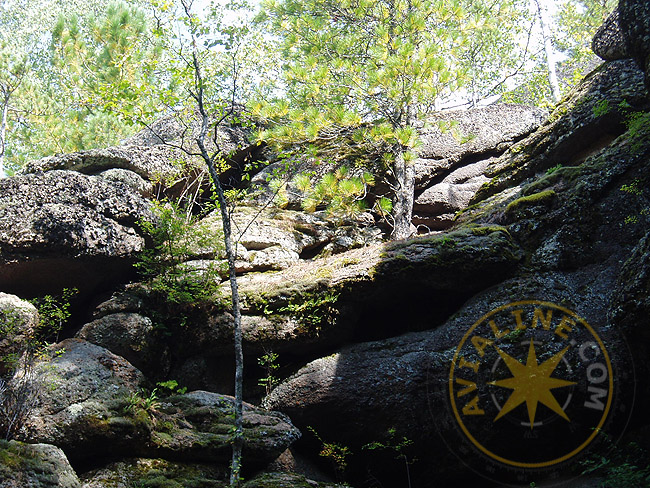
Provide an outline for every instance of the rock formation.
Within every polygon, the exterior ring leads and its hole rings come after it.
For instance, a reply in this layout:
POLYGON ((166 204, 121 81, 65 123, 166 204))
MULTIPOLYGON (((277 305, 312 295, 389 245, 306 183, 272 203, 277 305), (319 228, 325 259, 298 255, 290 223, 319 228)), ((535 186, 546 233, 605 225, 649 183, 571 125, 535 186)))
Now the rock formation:
MULTIPOLYGON (((542 300, 583 317, 607 345, 615 378, 615 403, 604 429, 616 436, 637 440, 648 448, 643 405, 650 401, 647 316, 650 311, 650 160, 649 99, 640 66, 648 70, 647 4, 624 0, 594 40, 595 51, 607 60, 563 100, 544 121, 540 111, 507 105, 444 114, 420 128, 424 142, 416 162, 415 222, 423 235, 396 242, 381 241, 386 229, 369 212, 353 220, 246 202, 234 212, 246 366, 244 430, 244 488, 333 488, 339 476, 357 486, 470 486, 486 482, 470 469, 486 460, 461 434, 450 405, 450 367, 469 328, 487 314, 514 301, 542 300), (446 132, 454 119, 457 133, 446 132)), ((173 301, 131 267, 142 250, 153 246, 141 222, 156 221, 150 202, 159 195, 180 199, 206 182, 202 169, 189 160, 181 171, 173 160, 182 155, 162 142, 184 143, 195 128, 164 119, 118 147, 57 156, 31 163, 24 174, 0 181, 0 290, 1 307, 0 357, 16 359, 0 368, 0 395, 29 378, 38 401, 12 442, 0 442, 0 487, 27 486, 45 487, 226 486, 232 416, 232 320, 221 248, 186 239, 183 261, 175 264, 181 285, 214 269, 210 297, 173 301), (17 360, 27 340, 38 336, 38 312, 21 299, 58 291, 73 285, 82 291, 74 321, 61 331, 60 342, 17 360)), ((221 135, 235 154, 229 176, 240 185, 238 161, 272 156, 249 144, 245 130, 232 126, 221 135)), ((524 326, 499 334, 498 357, 515 356, 523 344, 529 352, 526 366, 538 361, 531 332, 524 326)), ((562 364, 570 373, 590 365, 584 349, 568 351, 562 364)), ((195 226, 214 236, 222 232, 218 215, 207 212, 195 226)), ((491 418, 484 437, 491 442, 509 428, 491 418)), ((559 339, 539 356, 539 365, 564 353, 559 339)), ((549 316, 537 316, 536 326, 560 338, 569 325, 551 331, 549 316)), ((567 434, 566 418, 550 422, 554 437, 567 434)), ((551 472, 535 471, 535 479, 495 479, 500 482, 540 481, 551 472)), ((573 397, 595 385, 574 381, 573 397)), ((558 463, 561 474, 575 475, 575 465, 558 463)), ((552 411, 547 402, 537 408, 541 415, 552 411)), ((258 183, 264 181, 269 169, 259 172, 258 183)), ((474 391, 469 383, 459 397, 474 391)), ((479 366, 466 360, 467 371, 479 366)))

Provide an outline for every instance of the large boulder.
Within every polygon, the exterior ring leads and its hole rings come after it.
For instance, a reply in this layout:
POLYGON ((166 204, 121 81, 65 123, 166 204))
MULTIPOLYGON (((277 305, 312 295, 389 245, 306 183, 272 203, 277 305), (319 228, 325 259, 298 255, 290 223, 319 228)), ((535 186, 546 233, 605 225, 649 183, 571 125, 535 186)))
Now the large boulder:
MULTIPOLYGON (((240 273, 285 269, 295 264, 302 259, 310 259, 318 255, 325 256, 377 243, 381 241, 381 231, 361 218, 347 222, 343 222, 329 218, 324 212, 308 213, 273 208, 261 210, 257 207, 241 206, 235 209, 232 215, 234 235, 237 239, 237 268, 240 273)), ((215 211, 197 224, 211 234, 222 235, 222 225, 219 213, 215 211)), ((190 254, 194 259, 205 259, 224 258, 223 249, 215 254, 215 249, 196 246, 191 249, 190 254)))
MULTIPOLYGON (((520 298, 535 299, 562 304, 587 319, 590 324, 607 342, 608 348, 622 360, 616 367, 624 370, 632 364, 622 358, 621 340, 614 335, 607 335, 607 299, 611 294, 616 274, 601 268, 590 274, 583 271, 526 276, 509 280, 474 297, 443 325, 433 330, 407 334, 394 338, 348 346, 331 355, 310 362, 275 389, 264 401, 263 406, 286 412, 300 429, 309 425, 324 438, 348 447, 356 455, 350 474, 353 479, 361 479, 367 471, 393 485, 401 485, 398 461, 384 453, 364 450, 364 446, 373 444, 394 445, 401 439, 409 440, 402 453, 411 463, 411 477, 415 485, 432 486, 428 481, 433 477, 454 486, 470 486, 472 482, 461 483, 468 475, 464 463, 481 470, 486 462, 461 435, 450 408, 448 386, 453 355, 471 325, 493 309, 520 298), (461 463, 453 454, 463 457, 461 463)), ((621 375, 618 380, 617 400, 622 409, 611 415, 618 427, 625 425, 629 411, 624 409, 633 404, 634 379, 621 375)), ((530 340, 526 334, 504 339, 497 346, 512 355, 522 355, 522 344, 530 340)), ((577 370, 580 363, 577 350, 573 350, 569 360, 577 370)), ((409 320, 418 313, 412 311, 404 313, 404 320, 409 320)), ((565 434, 561 424, 553 435, 557 437, 565 434)), ((552 453, 556 446, 544 445, 545 453, 552 453)), ((574 391, 574 395, 585 395, 586 384, 581 391, 574 391)), ((507 479, 507 474, 500 472, 495 479, 507 479)), ((499 436, 499 429, 492 429, 493 435, 499 436)))
POLYGON ((103 347, 124 358, 137 368, 146 372, 165 371, 165 359, 164 348, 159 337, 157 337, 152 320, 148 317, 135 313, 116 313, 104 316, 86 324, 82 328, 76 335, 76 337, 103 347))
MULTIPOLYGON (((217 462, 227 467, 232 454, 231 440, 234 412, 234 398, 206 391, 194 391, 189 393, 161 400, 156 408, 156 423, 148 445, 136 447, 137 451, 146 456, 154 455, 168 459, 190 462, 217 462)), ((276 458, 294 442, 300 438, 300 432, 284 414, 261 409, 245 403, 243 416, 244 432, 244 442, 243 455, 247 469, 254 468, 261 468, 276 458)))
POLYGON ((423 225, 429 230, 440 230, 452 227, 456 213, 466 208, 469 203, 481 186, 490 180, 484 174, 492 158, 488 158, 453 170, 438 183, 434 184, 426 189, 415 198, 414 202, 412 222, 417 226, 423 225))
POLYGON ((65 287, 83 287, 84 294, 124 279, 130 275, 135 254, 145 248, 145 240, 139 227, 140 219, 152 219, 149 203, 128 187, 121 184, 111 184, 102 179, 70 171, 55 170, 44 173, 30 174, 4 179, 0 182, 0 289, 26 296, 32 296, 58 292, 65 287))
POLYGON ((630 58, 631 56, 628 51, 623 34, 623 30, 620 21, 620 16, 618 8, 612 12, 601 26, 597 30, 593 38, 591 46, 595 54, 604 60, 611 61, 630 58))
POLYGON ((172 162, 182 157, 183 153, 170 147, 162 146, 145 146, 127 145, 98 149, 86 150, 73 153, 56 155, 33 161, 27 164, 24 173, 34 173, 55 170, 63 170, 74 171, 89 175, 99 175, 107 179, 118 179, 124 182, 128 177, 132 181, 131 185, 140 188, 140 193, 151 194, 153 187, 152 182, 171 180, 179 177, 180 168, 172 162), (118 176, 115 170, 120 170, 122 176, 118 176))
POLYGON ((39 322, 39 315, 34 305, 29 302, 22 300, 16 296, 0 292, 0 376, 12 370, 27 347, 32 339, 37 326, 39 322))
POLYGON ((135 443, 144 442, 148 433, 147 425, 125 416, 124 409, 128 399, 139 393, 144 381, 143 375, 125 360, 98 346, 76 339, 68 339, 52 347, 50 359, 44 359, 34 367, 34 383, 37 387, 38 403, 19 434, 21 440, 31 442, 43 442, 61 447, 71 459, 93 459, 108 455, 114 450, 131 449, 135 443))
POLYGON ((646 72, 646 86, 650 88, 650 5, 644 0, 619 0, 619 4, 618 9, 620 17, 620 25, 627 52, 637 63, 640 68, 646 72))
POLYGON ((418 158, 415 162, 415 196, 412 222, 422 231, 443 230, 452 226, 456 212, 465 208, 483 184, 490 180, 484 173, 494 158, 503 154, 508 148, 534 131, 545 119, 545 112, 536 108, 517 105, 500 104, 483 107, 445 112, 430 117, 420 130, 422 145, 418 150, 418 158))
POLYGON ((309 479, 302 475, 294 473, 278 472, 269 472, 257 476, 253 479, 243 484, 242 488, 340 488, 344 485, 325 482, 319 482, 309 479))
MULTIPOLYGON (((46 442, 60 446, 73 461, 98 460, 112 456, 116 452, 126 452, 145 457, 153 457, 196 462, 217 462, 227 465, 231 450, 230 438, 233 421, 233 398, 208 392, 198 391, 163 399, 143 389, 144 376, 124 359, 103 348, 78 339, 68 339, 52 347, 52 358, 36 364, 33 382, 37 387, 38 403, 19 433, 21 440, 32 442, 46 442)), ((300 437, 300 433, 283 414, 262 410, 246 403, 244 417, 244 451, 248 457, 247 465, 260 467, 274 459, 300 437)))
POLYGON ((0 441, 0 488, 17 488, 21 487, 40 488, 80 488, 81 484, 75 472, 69 463, 63 451, 55 446, 44 444, 26 444, 15 441, 0 441))

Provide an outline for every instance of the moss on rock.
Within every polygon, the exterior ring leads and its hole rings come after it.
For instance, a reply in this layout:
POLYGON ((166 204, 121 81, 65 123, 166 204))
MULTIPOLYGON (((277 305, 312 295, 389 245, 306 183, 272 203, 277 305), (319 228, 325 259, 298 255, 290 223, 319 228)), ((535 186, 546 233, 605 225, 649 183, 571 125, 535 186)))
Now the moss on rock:
POLYGON ((506 213, 511 214, 523 209, 542 205, 545 206, 551 205, 556 195, 555 190, 544 190, 544 191, 521 197, 509 203, 506 209, 506 213))

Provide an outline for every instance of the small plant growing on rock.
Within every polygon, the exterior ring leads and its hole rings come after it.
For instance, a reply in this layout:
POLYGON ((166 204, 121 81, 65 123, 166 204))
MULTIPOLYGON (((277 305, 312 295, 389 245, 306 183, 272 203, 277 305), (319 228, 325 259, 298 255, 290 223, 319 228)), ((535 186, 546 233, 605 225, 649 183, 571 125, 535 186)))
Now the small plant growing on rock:
POLYGON ((410 467, 417 459, 408 457, 407 450, 414 442, 406 437, 398 438, 396 428, 390 428, 387 433, 386 440, 382 442, 376 441, 364 445, 362 449, 374 451, 375 450, 381 450, 391 452, 395 458, 404 462, 405 466, 408 486, 411 487, 410 467))
POLYGON ((610 438, 605 434, 601 432, 601 436, 605 438, 605 443, 609 448, 609 456, 594 455, 581 462, 583 469, 582 474, 596 473, 605 475, 605 480, 602 485, 603 488, 635 488, 643 486, 649 486, 650 482, 650 466, 640 467, 647 464, 647 453, 637 445, 635 443, 631 443, 624 449, 615 446, 610 438))
POLYGON ((171 304, 184 304, 211 301, 216 293, 218 284, 221 282, 220 275, 222 264, 218 261, 202 261, 201 269, 192 269, 185 264, 204 249, 209 249, 212 253, 220 254, 223 249, 220 233, 207 228, 173 202, 159 202, 154 204, 153 210, 156 220, 139 222, 141 226, 151 239, 152 245, 140 254, 139 261, 135 265, 144 277, 149 279, 149 283, 154 292, 171 304))
MULTIPOLYGON (((297 298, 285 306, 278 309, 276 313, 287 313, 296 319, 300 323, 299 332, 315 336, 319 335, 323 327, 333 325, 339 312, 336 304, 340 295, 338 291, 330 290, 324 292, 297 298)), ((271 314, 274 312, 266 309, 264 313, 271 314)))
POLYGON ((160 390, 162 394, 167 396, 177 394, 181 395, 187 392, 187 387, 179 387, 177 380, 166 380, 168 381, 159 382, 155 384, 162 390, 160 390))
POLYGON ((126 404, 123 410, 125 414, 135 414, 140 410, 148 413, 149 414, 153 413, 159 406, 157 391, 158 392, 156 387, 149 394, 143 389, 137 392, 132 393, 126 400, 126 404))
POLYGON ((276 375, 275 377, 275 372, 281 367, 277 362, 279 355, 271 351, 266 351, 263 355, 258 358, 258 365, 264 369, 266 376, 259 379, 257 385, 265 388, 265 394, 269 395, 275 386, 281 381, 276 375))
POLYGON ((608 100, 604 99, 596 103, 593 107, 593 113, 595 117, 600 117, 609 113, 610 109, 610 105, 608 100))
POLYGON ((556 166, 549 168, 546 171, 546 175, 550 175, 561 169, 564 166, 560 163, 559 162, 556 166))
POLYGON ((39 314, 39 323, 37 329, 37 333, 41 341, 47 341, 58 342, 59 334, 69 319, 71 315, 70 309, 71 305, 71 299, 78 293, 78 289, 74 288, 64 288, 60 296, 47 295, 30 301, 37 307, 39 314))
POLYGON ((351 453, 349 448, 340 444, 331 442, 325 442, 312 426, 307 426, 307 428, 316 438, 321 444, 321 448, 319 455, 331 461, 333 467, 339 479, 341 479, 347 467, 348 462, 347 459, 351 453))
POLYGON ((650 138, 650 113, 644 112, 634 112, 628 116, 626 122, 628 133, 632 146, 632 150, 635 154, 641 151, 646 147, 650 138))

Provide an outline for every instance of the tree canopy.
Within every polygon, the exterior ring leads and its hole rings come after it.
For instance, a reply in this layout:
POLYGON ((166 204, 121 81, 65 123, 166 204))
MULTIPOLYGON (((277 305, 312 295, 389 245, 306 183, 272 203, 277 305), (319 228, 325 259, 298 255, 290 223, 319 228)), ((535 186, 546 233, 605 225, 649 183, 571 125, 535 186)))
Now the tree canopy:
MULTIPOLYGON (((199 39, 209 98, 222 98, 232 85, 232 61, 237 64, 238 101, 282 99, 293 123, 284 125, 284 136, 312 136, 328 124, 345 126, 372 121, 376 129, 374 137, 409 147, 412 141, 408 128, 419 115, 451 105, 475 105, 489 97, 546 103, 550 91, 544 79, 543 50, 536 31, 532 0, 476 0, 313 1, 301 2, 264 2, 260 8, 265 23, 243 26, 238 16, 224 17, 224 2, 204 9, 199 39), (225 44, 239 43, 240 49, 225 48, 225 44)), ((0 9, 0 81, 3 117, 1 143, 3 159, 10 168, 17 168, 29 160, 51 154, 114 144, 138 129, 138 121, 160 115, 182 101, 181 86, 187 82, 187 27, 174 13, 181 5, 161 0, 127 0, 108 4, 95 0, 6 0, 0 9)), ((559 66, 560 84, 566 87, 584 75, 594 61, 588 47, 591 34, 613 6, 614 0, 558 0, 553 31, 553 46, 566 56, 559 66)), ((243 7, 241 2, 230 2, 229 11, 243 7)))

